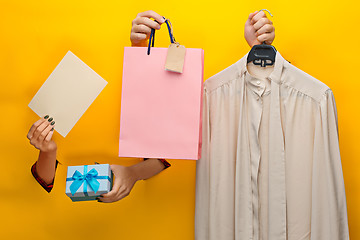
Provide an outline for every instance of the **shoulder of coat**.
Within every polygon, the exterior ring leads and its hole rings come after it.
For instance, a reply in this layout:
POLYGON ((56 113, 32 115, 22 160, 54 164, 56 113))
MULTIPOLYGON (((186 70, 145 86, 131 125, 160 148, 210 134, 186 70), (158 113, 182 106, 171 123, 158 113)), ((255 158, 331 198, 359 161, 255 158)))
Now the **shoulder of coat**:
POLYGON ((204 85, 205 91, 210 92, 211 92, 218 88, 223 86, 236 79, 240 79, 242 73, 240 68, 239 70, 239 66, 238 62, 236 62, 228 67, 212 76, 205 81, 204 85))
POLYGON ((284 62, 284 68, 282 76, 282 83, 314 99, 315 101, 320 102, 325 93, 331 89, 327 85, 298 68, 288 62, 284 62))

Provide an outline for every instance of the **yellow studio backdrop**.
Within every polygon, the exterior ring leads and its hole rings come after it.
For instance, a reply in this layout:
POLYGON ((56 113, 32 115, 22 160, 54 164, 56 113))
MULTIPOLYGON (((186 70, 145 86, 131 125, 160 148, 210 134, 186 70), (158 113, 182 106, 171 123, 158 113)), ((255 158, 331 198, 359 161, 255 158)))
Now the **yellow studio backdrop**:
MULTIPOLYGON (((0 66, 1 70, 0 105, 0 148, 0 178, 1 210, 0 239, 135 239, 162 239, 183 240, 194 239, 195 161, 179 160, 170 160, 172 166, 153 178, 136 184, 129 196, 118 202, 111 204, 92 202, 72 203, 65 193, 66 165, 89 164, 95 162, 128 165, 138 163, 138 159, 117 158, 118 148, 123 51, 125 46, 130 46, 129 39, 132 19, 140 12, 151 9, 171 19, 176 39, 187 47, 205 49, 205 61, 204 80, 237 61, 250 50, 243 37, 244 25, 249 13, 264 8, 269 9, 274 16, 272 20, 276 29, 274 45, 284 57, 294 65, 330 86, 334 93, 337 102, 342 163, 346 189, 351 239, 360 239, 360 190, 359 161, 360 149, 357 145, 360 134, 359 119, 359 52, 358 41, 359 36, 357 12, 360 6, 357 0, 327 1, 302 0, 242 1, 161 1, 124 1, 62 0, 10 1, 0 0, 0 66), (54 138, 58 145, 58 158, 61 163, 58 167, 53 191, 48 195, 31 176, 30 167, 37 158, 38 151, 29 144, 26 135, 30 127, 38 118, 27 106, 34 95, 68 50, 72 51, 106 80, 108 84, 65 139, 55 132, 54 138)), ((156 46, 165 48, 169 43, 165 26, 157 33, 156 46)))

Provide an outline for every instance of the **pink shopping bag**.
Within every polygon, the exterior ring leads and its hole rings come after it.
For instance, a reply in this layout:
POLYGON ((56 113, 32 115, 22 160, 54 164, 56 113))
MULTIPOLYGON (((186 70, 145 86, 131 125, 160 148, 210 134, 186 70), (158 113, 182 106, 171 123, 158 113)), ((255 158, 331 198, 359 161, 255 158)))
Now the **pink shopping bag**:
MULTIPOLYGON (((203 71, 203 50, 190 48, 186 49, 183 72, 179 73, 166 71, 164 67, 168 48, 152 48, 148 56, 146 47, 125 47, 124 54, 121 106, 119 150, 119 157, 161 158, 176 159, 191 159, 196 160, 200 158, 201 150, 201 122, 203 71)), ((172 38, 170 26, 168 25, 171 40, 172 38)))

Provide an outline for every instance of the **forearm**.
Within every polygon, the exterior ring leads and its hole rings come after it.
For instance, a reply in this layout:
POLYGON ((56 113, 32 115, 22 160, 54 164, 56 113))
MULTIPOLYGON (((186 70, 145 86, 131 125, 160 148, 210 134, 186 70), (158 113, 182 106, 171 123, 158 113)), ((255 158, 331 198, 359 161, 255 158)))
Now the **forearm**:
POLYGON ((128 168, 133 171, 136 176, 137 180, 142 180, 150 178, 161 172, 161 171, 165 169, 165 167, 163 163, 160 160, 156 159, 149 159, 147 160, 131 166, 128 168))
POLYGON ((36 165, 36 172, 40 178, 46 182, 48 184, 52 183, 55 176, 56 166, 56 150, 52 150, 54 151, 44 152, 40 151, 36 165))

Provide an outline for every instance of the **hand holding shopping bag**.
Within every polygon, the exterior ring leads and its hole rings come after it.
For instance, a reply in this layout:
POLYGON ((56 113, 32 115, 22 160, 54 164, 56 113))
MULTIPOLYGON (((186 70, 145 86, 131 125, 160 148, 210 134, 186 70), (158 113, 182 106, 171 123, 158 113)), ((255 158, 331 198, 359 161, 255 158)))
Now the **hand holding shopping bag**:
MULTIPOLYGON (((124 54, 121 109, 119 150, 119 157, 136 157, 180 159, 199 159, 201 150, 201 109, 203 74, 203 49, 187 48, 184 58, 182 74, 165 70, 168 48, 150 48, 154 43, 154 36, 155 30, 153 30, 149 43, 149 47, 125 47, 124 54)), ((170 38, 172 44, 170 48, 179 46, 173 36, 170 22, 166 20, 170 38)))

